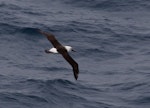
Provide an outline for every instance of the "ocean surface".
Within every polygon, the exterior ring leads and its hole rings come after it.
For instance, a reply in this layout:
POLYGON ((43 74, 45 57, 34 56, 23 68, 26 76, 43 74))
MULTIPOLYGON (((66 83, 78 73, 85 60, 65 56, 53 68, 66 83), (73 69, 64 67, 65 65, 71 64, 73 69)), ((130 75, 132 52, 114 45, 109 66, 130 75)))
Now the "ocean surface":
POLYGON ((0 0, 0 108, 150 108, 150 0, 0 0), (57 54, 46 54, 43 50, 53 47, 49 41, 43 36, 37 32, 37 29, 41 29, 47 32, 53 33, 60 42, 64 45, 71 45, 76 51, 69 54, 78 62, 80 73, 77 82, 74 78, 71 66, 67 63, 61 55, 57 54))

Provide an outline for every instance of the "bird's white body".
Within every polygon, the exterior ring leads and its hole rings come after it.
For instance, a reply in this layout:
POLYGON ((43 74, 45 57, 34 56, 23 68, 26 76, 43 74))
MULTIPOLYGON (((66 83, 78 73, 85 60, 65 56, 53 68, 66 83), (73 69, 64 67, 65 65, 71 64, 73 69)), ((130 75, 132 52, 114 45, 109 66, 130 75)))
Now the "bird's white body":
MULTIPOLYGON (((56 48, 52 48, 48 50, 50 53, 58 54, 58 52, 56 48)), ((64 46, 67 51, 67 52, 71 52, 73 50, 71 46, 64 46)))

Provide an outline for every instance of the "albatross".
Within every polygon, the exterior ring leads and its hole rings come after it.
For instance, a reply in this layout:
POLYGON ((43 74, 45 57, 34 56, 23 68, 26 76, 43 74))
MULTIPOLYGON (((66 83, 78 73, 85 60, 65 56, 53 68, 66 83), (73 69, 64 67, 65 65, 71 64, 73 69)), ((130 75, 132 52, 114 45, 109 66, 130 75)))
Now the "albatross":
POLYGON ((45 32, 41 30, 38 31, 45 36, 51 43, 54 47, 48 50, 45 50, 46 53, 53 53, 57 54, 57 53, 61 54, 68 63, 72 66, 75 79, 77 80, 79 72, 78 65, 78 63, 70 56, 68 52, 74 51, 72 47, 70 46, 64 46, 60 44, 53 34, 45 32))

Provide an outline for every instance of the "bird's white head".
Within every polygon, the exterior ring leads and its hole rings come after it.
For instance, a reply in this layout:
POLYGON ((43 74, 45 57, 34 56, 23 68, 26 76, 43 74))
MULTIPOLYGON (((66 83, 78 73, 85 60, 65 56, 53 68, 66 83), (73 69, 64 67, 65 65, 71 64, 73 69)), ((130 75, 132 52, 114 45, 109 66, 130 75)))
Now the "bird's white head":
POLYGON ((76 51, 74 50, 73 49, 71 46, 63 46, 66 48, 67 52, 75 51, 74 52, 76 51))

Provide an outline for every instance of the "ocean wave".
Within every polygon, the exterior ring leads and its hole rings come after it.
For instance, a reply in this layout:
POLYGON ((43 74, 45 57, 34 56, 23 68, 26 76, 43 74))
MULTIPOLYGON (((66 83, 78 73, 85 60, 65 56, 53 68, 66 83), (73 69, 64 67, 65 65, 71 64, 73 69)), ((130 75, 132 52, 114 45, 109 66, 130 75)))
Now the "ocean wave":
POLYGON ((94 55, 94 58, 93 59, 97 61, 105 60, 119 58, 123 56, 122 53, 115 51, 108 51, 108 49, 106 50, 102 48, 96 49, 98 48, 89 48, 91 49, 86 49, 85 52, 87 53, 82 54, 88 56, 90 58, 92 58, 94 55))
POLYGON ((114 11, 127 11, 132 9, 133 12, 133 10, 136 11, 138 9, 149 9, 150 7, 149 2, 146 0, 125 0, 127 1, 121 0, 110 0, 112 1, 108 0, 86 0, 88 1, 82 0, 65 0, 65 1, 66 4, 70 4, 78 7, 87 8, 99 9, 103 10, 114 11))
POLYGON ((18 28, 18 32, 21 33, 29 35, 33 36, 31 35, 35 35, 39 34, 38 30, 40 30, 38 28, 26 27, 21 27, 23 28, 18 28))
POLYGON ((49 71, 47 72, 52 71, 53 72, 57 71, 68 70, 66 68, 62 67, 58 67, 50 66, 52 67, 42 66, 36 66, 32 64, 15 64, 14 62, 13 66, 14 66, 21 69, 34 70, 36 70, 49 71))
MULTIPOLYGON (((73 107, 77 107, 77 106, 89 108, 93 107, 95 108, 99 108, 98 106, 106 107, 107 106, 111 106, 111 105, 100 102, 96 102, 88 100, 88 98, 84 98, 82 95, 82 92, 90 94, 88 93, 98 92, 98 89, 93 89, 74 82, 68 80, 60 79, 47 80, 33 79, 19 79, 22 81, 16 82, 15 80, 15 85, 7 84, 7 89, 2 90, 1 88, 0 93, 1 97, 0 100, 3 102, 10 102, 10 100, 13 104, 17 103, 23 106, 38 106, 38 107, 44 104, 44 108, 47 106, 60 106, 67 107, 71 105, 71 103, 73 107), (81 91, 81 95, 80 94, 76 94, 77 91, 81 91), (91 104, 86 104, 86 103, 90 103, 91 104)), ((5 84, 0 85, 3 86, 5 86, 5 84)))
POLYGON ((0 27, 1 34, 14 34, 15 32, 19 27, 18 26, 7 23, 0 23, 0 25, 1 29, 0 27))
POLYGON ((2 34, 18 34, 16 33, 28 34, 33 35, 38 34, 38 28, 28 27, 23 27, 18 25, 14 23, 13 25, 13 23, 5 22, 3 23, 2 21, 0 24, 1 29, 0 27, 0 29, 2 34))
POLYGON ((1 8, 5 8, 15 10, 20 10, 21 8, 21 7, 17 5, 12 3, 7 3, 9 2, 5 3, 7 2, 0 2, 0 6, 1 8))
MULTIPOLYGON (((91 95, 96 92, 99 92, 99 89, 97 89, 84 85, 78 83, 63 79, 53 79, 49 80, 33 79, 21 79, 16 80, 13 78, 14 81, 9 84, 6 85, 8 86, 0 90, 0 94, 1 96, 0 101, 2 102, 9 103, 11 102, 14 106, 18 105, 23 107, 42 107, 43 103, 44 104, 43 108, 48 108, 46 107, 53 106, 58 107, 62 106, 63 108, 68 107, 73 107, 91 108, 96 108, 103 107, 101 108, 109 107, 114 108, 118 108, 120 107, 103 102, 96 101, 89 99, 89 96, 87 95, 91 95), (13 85, 11 84, 14 83, 13 85)), ((1 86, 5 86, 5 84, 1 84, 1 86)))
POLYGON ((140 88, 147 86, 147 83, 138 83, 132 82, 129 82, 125 83, 121 83, 110 85, 113 87, 117 88, 122 91, 131 91, 135 89, 138 90, 140 88))
POLYGON ((140 97, 136 97, 138 98, 131 101, 132 102, 135 104, 141 105, 141 104, 145 105, 149 105, 150 100, 150 96, 138 96, 140 97))

